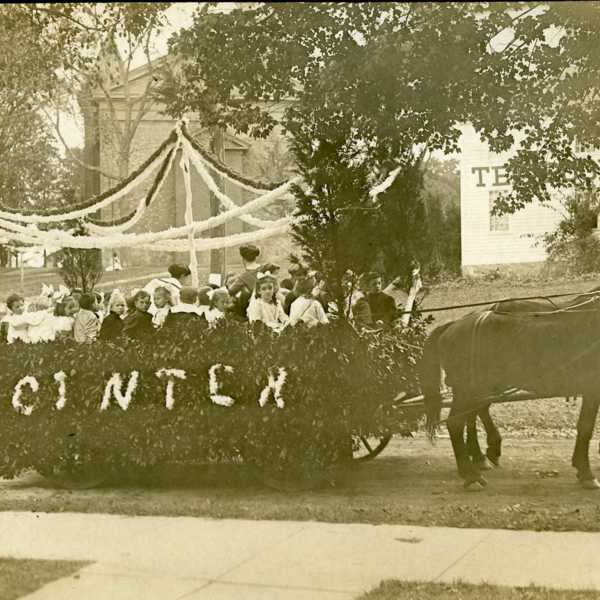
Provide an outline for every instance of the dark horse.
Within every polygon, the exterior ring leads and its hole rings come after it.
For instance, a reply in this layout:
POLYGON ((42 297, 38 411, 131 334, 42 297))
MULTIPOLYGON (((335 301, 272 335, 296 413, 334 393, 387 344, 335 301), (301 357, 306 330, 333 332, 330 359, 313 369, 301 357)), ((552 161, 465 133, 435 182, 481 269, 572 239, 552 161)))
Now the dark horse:
POLYGON ((540 397, 573 396, 580 392, 583 396, 583 404, 577 426, 578 433, 572 463, 583 486, 595 489, 600 487, 589 466, 589 446, 600 402, 600 392, 595 374, 600 364, 600 297, 587 293, 561 305, 550 304, 546 301, 506 301, 496 304, 491 310, 472 314, 435 329, 426 341, 420 368, 420 379, 431 432, 439 421, 441 403, 440 384, 442 367, 446 373, 446 381, 453 391, 453 400, 448 421, 448 427, 459 471, 467 486, 486 483, 479 471, 480 451, 476 436, 475 419, 479 414, 488 435, 487 457, 495 463, 499 459, 501 438, 489 414, 489 403, 481 399, 513 389, 527 390, 540 397), (471 431, 466 446, 464 439, 464 428, 467 423, 471 431))
MULTIPOLYGON (((469 414, 466 427, 467 432, 466 439, 467 449, 472 461, 482 470, 487 470, 499 465, 502 438, 489 412, 490 405, 486 404, 476 413, 469 414), (486 431, 488 447, 484 455, 479 444, 476 422, 478 415, 486 431)), ((529 313, 550 312, 566 310, 574 310, 579 307, 583 307, 592 299, 595 294, 600 292, 600 286, 569 300, 557 301, 544 297, 522 300, 506 300, 497 302, 489 309, 496 313, 518 313, 525 314, 529 313)), ((480 311, 479 314, 486 311, 480 311)))

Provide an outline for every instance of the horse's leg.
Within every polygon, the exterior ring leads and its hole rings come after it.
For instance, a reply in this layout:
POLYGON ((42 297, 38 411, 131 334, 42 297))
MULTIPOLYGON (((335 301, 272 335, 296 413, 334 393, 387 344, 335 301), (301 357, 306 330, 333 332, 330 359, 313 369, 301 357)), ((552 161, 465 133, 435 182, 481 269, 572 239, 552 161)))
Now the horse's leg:
POLYGON ((467 449, 473 463, 481 470, 491 470, 493 466, 482 451, 479 443, 477 427, 477 414, 473 413, 470 413, 467 418, 466 431, 466 441, 467 449))
POLYGON ((468 489, 473 489, 476 484, 479 488, 485 484, 485 480, 482 477, 477 466, 472 463, 464 438, 464 431, 467 420, 464 403, 457 402, 456 389, 454 399, 447 421, 447 426, 452 444, 458 469, 460 475, 465 481, 465 487, 468 489))
POLYGON ((498 466, 501 453, 501 448, 502 438, 499 431, 491 417, 489 410, 490 406, 489 404, 481 409, 478 413, 486 432, 488 446, 486 452, 486 456, 494 465, 498 466))
POLYGON ((600 484, 595 478, 590 468, 589 455, 589 446, 600 404, 600 395, 596 392, 583 394, 581 410, 577 424, 577 437, 572 459, 572 464, 577 470, 577 476, 582 485, 588 489, 600 489, 600 484))

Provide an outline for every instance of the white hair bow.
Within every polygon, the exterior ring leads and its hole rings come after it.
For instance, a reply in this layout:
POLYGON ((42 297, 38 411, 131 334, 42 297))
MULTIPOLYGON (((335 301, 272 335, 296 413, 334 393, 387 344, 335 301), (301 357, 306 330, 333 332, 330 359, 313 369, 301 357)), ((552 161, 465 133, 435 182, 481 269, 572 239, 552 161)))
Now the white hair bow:
POLYGON ((257 275, 257 279, 259 280, 265 277, 273 277, 272 273, 270 271, 266 271, 264 272, 259 272, 257 275))

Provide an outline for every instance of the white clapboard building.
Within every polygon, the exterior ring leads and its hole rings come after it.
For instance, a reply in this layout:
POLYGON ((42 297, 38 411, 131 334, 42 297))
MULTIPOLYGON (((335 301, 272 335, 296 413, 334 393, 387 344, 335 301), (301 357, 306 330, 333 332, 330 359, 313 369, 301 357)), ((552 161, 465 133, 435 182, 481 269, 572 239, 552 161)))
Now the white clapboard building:
POLYGON ((474 275, 499 268, 503 270, 523 270, 540 268, 546 256, 544 245, 539 243, 540 236, 556 227, 561 218, 562 211, 559 199, 550 207, 535 203, 513 214, 498 216, 492 215, 491 209, 499 192, 508 190, 504 164, 511 154, 498 154, 491 152, 487 144, 481 141, 478 135, 472 127, 466 126, 461 137, 460 180, 462 269, 464 275, 474 275))

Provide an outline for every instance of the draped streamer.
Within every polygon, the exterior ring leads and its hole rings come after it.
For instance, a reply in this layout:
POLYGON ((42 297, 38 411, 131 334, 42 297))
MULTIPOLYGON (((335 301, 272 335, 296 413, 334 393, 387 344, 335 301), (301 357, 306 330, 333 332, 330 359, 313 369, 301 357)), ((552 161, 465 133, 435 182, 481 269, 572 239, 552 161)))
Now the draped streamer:
MULTIPOLYGON (((219 249, 237 246, 242 244, 258 242, 262 240, 285 235, 289 233, 290 228, 290 224, 286 223, 277 227, 213 238, 195 239, 195 251, 205 251, 215 249, 219 249)), ((188 250, 189 244, 187 240, 170 240, 172 241, 158 242, 147 246, 142 244, 139 248, 155 251, 174 252, 184 252, 188 250)))
POLYGON ((89 233, 96 235, 110 235, 114 233, 121 233, 130 229, 140 220, 160 192, 171 170, 177 151, 179 140, 171 150, 167 158, 167 162, 164 169, 159 173, 159 178, 147 197, 142 197, 139 202, 137 207, 133 214, 122 223, 109 226, 96 223, 90 221, 86 221, 85 226, 89 233))
POLYGON ((104 198, 95 203, 88 205, 84 208, 79 208, 68 210, 64 212, 56 214, 30 214, 14 213, 10 211, 0 210, 0 218, 10 221, 35 224, 52 223, 63 222, 67 220, 79 219, 108 206, 119 200, 128 194, 138 186, 141 182, 145 181, 158 166, 163 163, 174 144, 172 143, 165 146, 161 152, 151 161, 146 166, 135 178, 128 179, 125 184, 121 186, 113 193, 109 195, 102 195, 104 198))
MULTIPOLYGON (((223 207, 229 210, 235 209, 239 206, 220 189, 208 171, 204 163, 188 141, 184 138, 183 144, 189 154, 191 160, 200 176, 206 184, 208 188, 217 198, 223 207)), ((249 225, 260 228, 271 227, 280 220, 267 220, 258 218, 251 215, 242 215, 239 219, 249 225)))
POLYGON ((393 183, 401 170, 402 166, 401 165, 392 171, 391 171, 387 178, 382 182, 373 187, 369 192, 369 196, 374 202, 378 196, 378 195, 386 191, 393 183))
MULTIPOLYGON (((300 176, 278 185, 261 182, 263 189, 241 175, 234 174, 225 166, 206 156, 186 130, 181 122, 155 152, 133 173, 114 188, 63 212, 53 209, 38 213, 30 211, 20 213, 0 209, 0 238, 34 246, 91 249, 107 249, 133 247, 159 251, 190 251, 190 258, 196 257, 196 251, 228 247, 284 234, 289 231, 291 217, 274 220, 261 219, 250 214, 289 194, 292 186, 303 182, 300 176), (124 233, 139 222, 148 207, 158 195, 171 169, 179 146, 183 150, 182 163, 186 193, 186 224, 158 232, 124 233), (160 166, 148 195, 140 200, 134 212, 121 221, 104 224, 88 219, 83 224, 92 235, 75 235, 71 232, 57 229, 44 231, 37 228, 37 224, 47 224, 83 218, 123 198, 149 177, 160 166), (190 166, 192 162, 209 189, 227 210, 203 221, 192 221, 191 202, 190 166), (197 234, 225 224, 236 217, 261 230, 217 238, 197 239, 197 234), (209 169, 245 190, 261 195, 240 207, 220 189, 211 175, 209 169)), ((401 169, 399 165, 384 180, 369 191, 369 196, 374 199, 391 186, 401 169)))
POLYGON ((193 138, 187 130, 184 123, 181 128, 183 138, 189 143, 193 150, 193 155, 197 156, 206 165, 221 177, 235 184, 242 189, 259 195, 272 190, 281 186, 284 182, 275 183, 251 181, 240 174, 232 172, 227 166, 221 163, 214 157, 207 153, 193 138))
MULTIPOLYGON (((199 239, 195 239, 195 252, 215 249, 233 247, 241 244, 257 242, 262 240, 284 235, 288 233, 290 228, 290 221, 277 227, 213 238, 199 239)), ((153 244, 140 244, 130 246, 148 251, 167 252, 185 252, 189 250, 189 239, 172 239, 151 243, 153 244)), ((34 237, 24 234, 6 231, 6 233, 12 240, 38 247, 47 247, 47 244, 34 237)), ((105 240, 108 238, 101 238, 105 240)))
MULTIPOLYGON (((164 240, 174 239, 188 235, 190 231, 196 234, 221 225, 235 218, 268 205, 287 191, 297 180, 292 180, 244 205, 202 221, 183 226, 175 227, 159 232, 152 232, 135 234, 117 233, 110 236, 76 236, 60 230, 43 231, 31 226, 27 227, 4 219, 0 219, 0 228, 35 240, 35 243, 53 246, 89 249, 94 248, 106 249, 121 247, 132 247, 164 240)), ((289 222, 289 218, 285 218, 273 223, 274 228, 289 222)))

